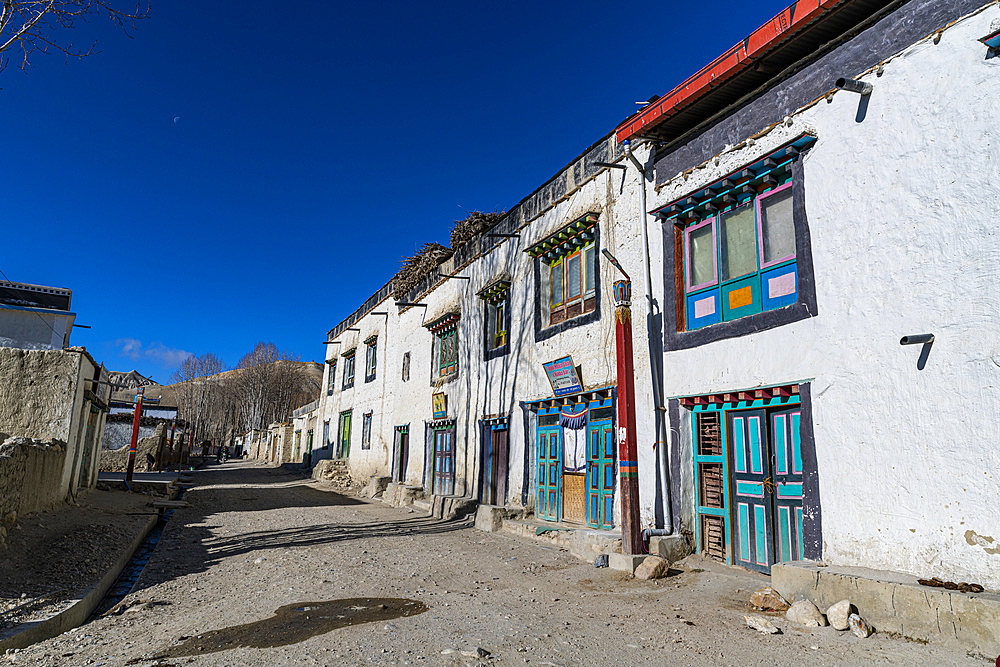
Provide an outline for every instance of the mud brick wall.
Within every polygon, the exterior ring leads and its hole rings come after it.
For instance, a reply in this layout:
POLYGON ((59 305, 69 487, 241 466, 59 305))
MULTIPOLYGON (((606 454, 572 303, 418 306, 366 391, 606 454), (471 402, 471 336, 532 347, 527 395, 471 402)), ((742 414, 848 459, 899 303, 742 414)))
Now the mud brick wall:
POLYGON ((6 438, 4 444, 0 445, 0 517, 12 511, 21 514, 51 509, 62 502, 61 482, 66 455, 66 447, 55 441, 46 442, 24 438, 6 438))
POLYGON ((58 350, 26 350, 14 348, 0 348, 0 431, 10 435, 32 438, 55 438, 67 442, 71 441, 70 432, 81 361, 81 355, 58 350))

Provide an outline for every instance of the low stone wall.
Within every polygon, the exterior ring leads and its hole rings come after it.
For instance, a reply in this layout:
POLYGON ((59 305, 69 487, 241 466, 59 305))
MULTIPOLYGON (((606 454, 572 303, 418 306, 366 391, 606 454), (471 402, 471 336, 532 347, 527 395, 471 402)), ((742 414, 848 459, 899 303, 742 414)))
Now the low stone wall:
POLYGON ((65 444, 57 440, 44 441, 21 437, 4 437, 0 450, 0 518, 11 512, 18 514, 48 510, 62 503, 64 499, 61 489, 61 483, 66 455, 65 444))

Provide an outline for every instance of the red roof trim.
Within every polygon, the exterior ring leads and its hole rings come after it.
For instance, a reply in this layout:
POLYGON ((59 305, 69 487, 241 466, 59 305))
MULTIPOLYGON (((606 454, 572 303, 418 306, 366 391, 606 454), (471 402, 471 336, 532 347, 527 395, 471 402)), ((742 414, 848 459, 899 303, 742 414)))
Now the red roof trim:
POLYGON ((693 103, 710 90, 751 66, 754 60, 798 32, 825 11, 852 0, 800 0, 792 4, 754 32, 742 42, 730 49, 676 87, 666 95, 624 122, 616 128, 616 138, 620 143, 659 123, 661 119, 693 103))

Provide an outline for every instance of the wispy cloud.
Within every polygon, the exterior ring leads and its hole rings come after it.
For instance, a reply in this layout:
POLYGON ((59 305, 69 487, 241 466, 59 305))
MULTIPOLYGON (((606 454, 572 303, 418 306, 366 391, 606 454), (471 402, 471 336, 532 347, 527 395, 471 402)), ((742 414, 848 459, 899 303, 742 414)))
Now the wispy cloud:
POLYGON ((182 350, 168 347, 160 342, 156 341, 146 346, 139 340, 132 338, 122 338, 115 341, 114 345, 119 356, 128 358, 134 361, 144 359, 158 362, 165 369, 175 368, 192 353, 182 350))

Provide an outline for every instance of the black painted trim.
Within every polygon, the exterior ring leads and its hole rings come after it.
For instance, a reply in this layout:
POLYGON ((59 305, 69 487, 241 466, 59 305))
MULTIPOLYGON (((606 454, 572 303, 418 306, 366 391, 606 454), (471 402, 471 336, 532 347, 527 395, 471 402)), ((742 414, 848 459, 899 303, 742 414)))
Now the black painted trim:
POLYGON ((664 346, 667 351, 689 349, 721 340, 738 337, 774 328, 815 316, 817 312, 815 282, 811 249, 811 239, 805 205, 805 187, 802 164, 803 160, 802 156, 791 163, 793 202, 793 220, 796 236, 796 259, 798 278, 798 300, 796 304, 775 310, 767 311, 728 322, 723 322, 690 331, 677 332, 676 305, 677 298, 685 298, 684 294, 679 295, 675 293, 674 274, 675 261, 683 262, 683 258, 674 258, 674 225, 672 221, 662 223, 664 258, 664 346))
MULTIPOLYGON (((534 295, 535 306, 534 311, 535 343, 540 342, 571 329, 600 321, 601 317, 602 295, 602 285, 599 279, 595 279, 595 310, 542 329, 542 305, 543 299, 541 293, 541 259, 536 257, 533 264, 534 280, 535 284, 534 295)), ((598 222, 593 228, 595 235, 595 275, 600 277, 601 252, 600 223, 598 222)))
POLYGON ((805 559, 821 560, 823 543, 820 492, 811 400, 811 383, 803 383, 799 385, 801 409, 800 420, 800 446, 804 473, 803 486, 803 534, 801 537, 805 559))

